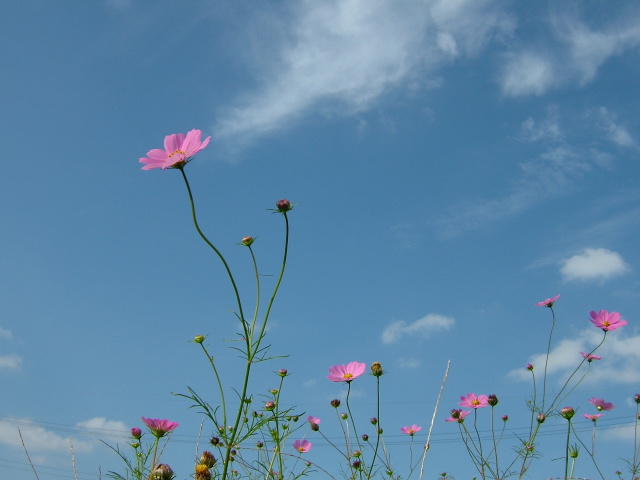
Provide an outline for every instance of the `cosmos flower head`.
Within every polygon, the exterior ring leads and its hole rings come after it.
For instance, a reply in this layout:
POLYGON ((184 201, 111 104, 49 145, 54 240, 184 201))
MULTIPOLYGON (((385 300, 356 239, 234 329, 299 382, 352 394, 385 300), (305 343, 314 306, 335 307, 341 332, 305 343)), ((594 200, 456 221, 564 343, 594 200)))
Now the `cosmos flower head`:
POLYGON ((328 379, 334 382, 350 382, 364 373, 366 369, 366 364, 358 362, 350 362, 349 364, 343 365, 335 365, 329 368, 329 372, 328 379))
POLYGON ((154 149, 147 152, 147 157, 142 157, 139 161, 144 164, 142 170, 148 170, 158 168, 164 170, 168 168, 181 168, 193 159, 194 155, 205 148, 208 144, 211 137, 201 140, 202 134, 201 130, 193 129, 186 134, 182 133, 167 135, 164 140, 164 149, 154 149))
POLYGON ((156 438, 161 438, 168 433, 172 431, 180 425, 176 422, 173 422, 166 419, 153 419, 149 418, 141 417, 142 420, 156 438))
POLYGON ((470 414, 472 412, 469 410, 465 410, 455 409, 451 411, 451 416, 445 419, 446 422, 452 422, 463 423, 466 416, 470 414))
POLYGON ((312 445, 310 442, 305 439, 301 440, 296 440, 293 444, 293 448, 300 453, 305 453, 309 451, 312 445))
POLYGON ((594 415, 587 414, 583 414, 583 416, 587 419, 591 420, 595 423, 597 420, 599 418, 603 416, 603 414, 592 414, 594 415))
POLYGON ((589 399, 589 403, 590 403, 596 407, 598 411, 607 411, 611 410, 615 407, 612 403, 604 401, 604 399, 598 399, 595 397, 591 397, 593 398, 589 399))
POLYGON ((422 429, 422 427, 415 424, 411 425, 413 426, 406 426, 401 428, 401 432, 408 435, 412 436, 416 433, 422 429))
POLYGON ((307 415, 307 420, 310 424, 314 424, 319 425, 321 421, 321 419, 320 418, 309 415, 308 417, 307 415))
POLYGON ((465 396, 460 396, 461 401, 457 404, 466 408, 474 408, 472 409, 482 408, 488 406, 488 397, 485 395, 480 395, 478 397, 475 393, 470 393, 465 396))
POLYGON ((594 360, 601 360, 602 358, 601 356, 597 356, 590 353, 587 353, 581 352, 581 354, 588 362, 592 362, 594 360))
POLYGON ((548 298, 542 301, 537 303, 536 306, 545 306, 551 308, 552 308, 554 304, 560 296, 561 295, 557 295, 551 298, 548 298))
POLYGON ((590 313, 590 320, 596 327, 601 329, 606 332, 615 330, 625 325, 627 325, 627 321, 621 319, 621 314, 617 312, 609 312, 605 310, 599 310, 598 312, 592 311, 590 313))

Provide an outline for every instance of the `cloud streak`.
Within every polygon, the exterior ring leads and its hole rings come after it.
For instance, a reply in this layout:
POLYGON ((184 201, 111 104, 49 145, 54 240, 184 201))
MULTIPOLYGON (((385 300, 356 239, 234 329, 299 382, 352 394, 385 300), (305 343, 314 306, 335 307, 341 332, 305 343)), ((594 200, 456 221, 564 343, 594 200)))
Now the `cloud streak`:
POLYGON ((428 338, 433 334, 445 330, 449 330, 455 322, 453 318, 435 314, 429 314, 409 324, 403 320, 396 320, 391 322, 385 329, 382 334, 382 339, 383 343, 388 344, 395 343, 406 337, 412 336, 416 336, 424 338, 428 338))
POLYGON ((474 55, 483 48, 493 35, 509 32, 513 27, 512 19, 497 7, 498 2, 491 0, 425 1, 396 4, 380 0, 314 1, 307 0, 298 5, 285 25, 288 40, 276 45, 265 45, 274 61, 262 66, 259 76, 261 81, 256 91, 247 94, 234 106, 221 111, 215 128, 217 141, 245 145, 263 135, 286 127, 313 107, 342 114, 350 114, 367 109, 390 89, 426 86, 430 75, 440 66, 462 55, 474 55))

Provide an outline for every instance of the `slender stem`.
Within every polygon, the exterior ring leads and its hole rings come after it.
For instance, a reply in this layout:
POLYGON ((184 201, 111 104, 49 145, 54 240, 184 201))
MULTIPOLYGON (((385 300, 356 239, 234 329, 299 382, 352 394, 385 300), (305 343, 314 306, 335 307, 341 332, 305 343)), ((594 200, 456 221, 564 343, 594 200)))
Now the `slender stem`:
POLYGON ((568 425, 566 442, 565 453, 565 471, 564 478, 568 480, 569 466, 569 456, 570 442, 571 424, 571 420, 569 417, 568 421, 568 425))
MULTIPOLYGON (((377 415, 376 417, 378 421, 378 425, 376 426, 377 432, 379 431, 380 419, 380 376, 376 376, 377 384, 377 415)), ((380 436, 378 433, 376 436, 376 444, 374 452, 372 461, 366 478, 371 478, 371 476, 374 466, 380 442, 380 436)))
POLYGON ((190 186, 185 172, 183 167, 180 167, 179 169, 183 177, 187 190, 190 202, 193 222, 198 233, 205 242, 216 254, 223 264, 233 288, 240 318, 246 333, 246 322, 244 318, 241 301, 238 289, 232 274, 230 268, 222 254, 204 234, 200 228, 197 220, 194 200, 190 186))
POLYGON ((543 380, 543 384, 542 407, 541 409, 543 413, 545 411, 546 391, 547 375, 548 365, 551 347, 552 342, 552 338, 555 325, 555 312, 551 305, 550 309, 552 313, 552 323, 548 339, 547 351, 545 360, 545 364, 543 380))
POLYGON ((221 397, 221 404, 223 412, 223 425, 226 429, 227 422, 226 403, 225 399, 223 386, 212 356, 211 356, 206 348, 202 342, 200 345, 206 355, 213 370, 221 397))
POLYGON ((248 245, 254 269, 254 273, 256 282, 256 301, 255 308, 250 330, 250 343, 253 343, 253 336, 255 331, 255 327, 259 311, 260 301, 261 297, 260 292, 260 277, 254 252, 253 251, 251 245, 248 245))

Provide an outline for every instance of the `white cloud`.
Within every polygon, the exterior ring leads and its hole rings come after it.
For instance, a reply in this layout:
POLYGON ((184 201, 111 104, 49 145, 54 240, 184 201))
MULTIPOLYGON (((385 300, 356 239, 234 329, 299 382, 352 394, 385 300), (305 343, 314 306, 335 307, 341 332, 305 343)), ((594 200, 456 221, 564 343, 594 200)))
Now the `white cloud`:
POLYGON ((1 327, 0 328, 0 338, 2 338, 10 340, 13 338, 12 332, 1 327))
POLYGON ((21 368, 23 359, 18 354, 13 353, 8 355, 0 356, 0 370, 18 370, 21 368))
POLYGON ((474 55, 494 36, 508 32, 514 27, 511 18, 500 10, 495 0, 427 0, 400 4, 379 0, 333 0, 323 1, 307 0, 299 4, 288 20, 280 20, 277 29, 286 28, 286 33, 274 37, 287 39, 277 44, 267 42, 257 47, 261 68, 257 75, 260 81, 257 91, 248 94, 234 107, 221 111, 215 129, 219 141, 229 140, 237 144, 249 143, 256 137, 287 126, 313 106, 337 110, 342 114, 350 114, 367 109, 390 89, 429 84, 436 69, 463 54, 474 55), (265 65, 265 58, 276 59, 265 65))
MULTIPOLYGON (((21 442, 18 430, 19 428, 26 447, 29 452, 61 452, 68 453, 70 449, 69 436, 63 436, 46 429, 27 419, 9 418, 0 419, 0 443, 8 445, 22 448, 21 442)), ((75 452, 84 453, 92 451, 93 447, 91 443, 75 439, 73 439, 73 447, 75 452)))
POLYGON ((537 53, 529 52, 521 52, 521 53, 508 56, 501 81, 503 94, 508 96, 541 95, 547 91, 556 81, 554 69, 550 59, 537 53))
POLYGON ((601 121, 601 127, 606 133, 609 140, 615 144, 621 147, 631 148, 636 146, 634 139, 626 128, 616 123, 617 118, 615 114, 611 112, 605 107, 598 108, 598 114, 601 121))
POLYGON ((447 330, 451 328, 455 321, 453 318, 435 314, 429 314, 409 324, 402 320, 396 320, 391 322, 385 329, 382 334, 382 341, 387 344, 394 343, 407 336, 418 336, 423 338, 427 338, 433 333, 443 330, 447 330))
POLYGON ((627 273, 630 269, 619 253, 603 248, 585 248, 582 253, 573 256, 567 259, 562 262, 561 273, 564 279, 568 281, 575 281, 604 280, 627 273))
MULTIPOLYGON (((637 385, 640 380, 640 335, 630 336, 625 336, 624 330, 609 333, 604 344, 594 354, 602 357, 602 360, 594 360, 591 365, 583 383, 591 385, 605 383, 610 383, 628 385, 637 385)), ((590 353, 601 341, 604 333, 594 327, 589 327, 578 334, 575 338, 562 340, 551 350, 547 370, 549 375, 557 379, 557 384, 562 385, 583 359, 580 352, 590 353)), ((531 356, 528 361, 534 366, 537 377, 540 379, 544 371, 546 353, 539 353, 531 356)), ((521 380, 530 380, 530 373, 523 367, 508 372, 509 377, 521 380)), ((582 373, 587 368, 584 363, 582 373)), ((583 375, 579 374, 574 380, 578 379, 583 375)), ((589 322, 587 317, 584 322, 589 322)))
POLYGON ((552 34, 541 41, 535 40, 523 46, 520 51, 511 52, 507 57, 500 81, 503 94, 509 96, 542 95, 552 88, 556 88, 574 80, 581 85, 588 83, 596 76, 598 70, 608 59, 640 44, 640 10, 632 13, 628 12, 605 25, 600 25, 598 29, 592 29, 577 17, 567 14, 553 16, 550 25, 552 34))
POLYGON ((101 437, 119 437, 128 438, 130 435, 130 429, 121 421, 108 420, 103 417, 95 417, 86 421, 78 422, 76 425, 82 429, 84 435, 93 435, 101 437))

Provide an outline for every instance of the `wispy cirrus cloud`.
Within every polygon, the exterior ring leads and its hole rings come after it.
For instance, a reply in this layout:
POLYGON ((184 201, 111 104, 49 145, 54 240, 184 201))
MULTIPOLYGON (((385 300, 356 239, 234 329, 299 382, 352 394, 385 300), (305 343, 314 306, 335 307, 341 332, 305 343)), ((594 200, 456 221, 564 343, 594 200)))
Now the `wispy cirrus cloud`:
POLYGON ((508 96, 539 96, 550 90, 571 83, 583 85, 593 80, 601 66, 610 58, 640 45, 640 9, 636 7, 613 19, 591 28, 575 13, 552 14, 548 23, 548 34, 543 40, 526 42, 518 50, 505 54, 505 62, 499 80, 503 95, 508 96))
POLYGON ((428 0, 398 4, 378 0, 316 1, 307 0, 292 7, 286 20, 279 19, 278 28, 287 30, 272 37, 278 40, 254 47, 262 59, 255 64, 260 66, 257 73, 259 81, 255 91, 247 92, 235 105, 220 111, 215 129, 218 142, 240 146, 248 144, 260 136, 286 127, 312 108, 345 114, 366 110, 383 95, 393 89, 423 88, 434 80, 434 71, 461 56, 473 56, 483 49, 493 36, 511 32, 514 24, 512 17, 503 11, 498 0, 428 0), (268 49, 269 55, 260 55, 268 49), (265 58, 275 59, 265 63, 265 58))
POLYGON ((382 334, 382 339, 383 343, 388 344, 395 343, 408 336, 416 336, 424 338, 428 338, 433 334, 445 330, 449 330, 455 322, 454 318, 436 314, 429 314, 413 322, 409 323, 403 320, 394 320, 385 328, 382 334))

